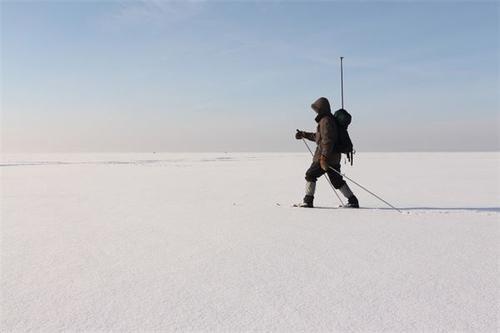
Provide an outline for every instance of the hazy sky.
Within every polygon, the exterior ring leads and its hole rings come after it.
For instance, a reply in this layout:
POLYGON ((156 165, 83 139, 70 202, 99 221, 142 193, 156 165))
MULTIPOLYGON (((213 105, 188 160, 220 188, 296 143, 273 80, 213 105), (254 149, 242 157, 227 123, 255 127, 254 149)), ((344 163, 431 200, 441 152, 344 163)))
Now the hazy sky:
POLYGON ((120 151, 304 151, 302 143, 292 139, 296 128, 315 130, 314 115, 308 106, 319 96, 329 97, 335 109, 340 106, 339 56, 345 56, 345 106, 354 116, 350 131, 357 151, 500 150, 499 72, 500 46, 499 20, 500 4, 496 2, 350 2, 154 2, 95 1, 9 2, 1 1, 1 56, 2 152, 120 151))

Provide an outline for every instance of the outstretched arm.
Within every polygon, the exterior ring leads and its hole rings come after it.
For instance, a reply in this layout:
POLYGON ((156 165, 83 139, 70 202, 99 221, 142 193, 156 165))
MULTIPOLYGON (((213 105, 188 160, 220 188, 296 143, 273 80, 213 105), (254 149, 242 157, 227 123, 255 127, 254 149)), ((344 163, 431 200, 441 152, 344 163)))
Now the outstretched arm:
POLYGON ((296 139, 303 139, 303 138, 307 139, 311 141, 315 141, 316 135, 315 133, 308 132, 297 130, 296 137, 296 139))
POLYGON ((311 141, 315 141, 316 137, 316 133, 308 132, 303 132, 304 138, 311 141))

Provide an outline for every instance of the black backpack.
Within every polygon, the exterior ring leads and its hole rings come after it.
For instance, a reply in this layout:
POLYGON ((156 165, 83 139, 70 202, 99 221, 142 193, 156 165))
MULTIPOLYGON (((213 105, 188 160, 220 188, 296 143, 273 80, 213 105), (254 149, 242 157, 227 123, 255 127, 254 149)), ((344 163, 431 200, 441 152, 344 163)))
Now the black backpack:
POLYGON ((337 125, 338 133, 338 139, 337 143, 334 147, 334 151, 339 153, 343 153, 347 155, 347 158, 352 166, 353 162, 353 156, 354 152, 353 145, 348 132, 347 129, 351 122, 352 116, 344 109, 340 109, 334 112, 333 117, 337 125))

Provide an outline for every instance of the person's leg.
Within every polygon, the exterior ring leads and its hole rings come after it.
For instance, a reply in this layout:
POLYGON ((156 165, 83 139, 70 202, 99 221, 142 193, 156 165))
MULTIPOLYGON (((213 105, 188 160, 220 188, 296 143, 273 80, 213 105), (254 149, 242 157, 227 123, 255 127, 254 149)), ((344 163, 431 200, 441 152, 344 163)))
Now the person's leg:
POLYGON ((348 207, 357 208, 360 206, 356 197, 351 190, 348 185, 343 179, 343 177, 339 174, 340 172, 340 164, 331 165, 338 173, 332 170, 328 170, 328 175, 334 188, 339 190, 348 200, 348 207))
POLYGON ((305 177, 306 181, 305 196, 303 200, 303 204, 302 207, 313 207, 314 196, 315 192, 316 184, 317 179, 325 173, 321 168, 318 162, 313 162, 307 171, 305 177))

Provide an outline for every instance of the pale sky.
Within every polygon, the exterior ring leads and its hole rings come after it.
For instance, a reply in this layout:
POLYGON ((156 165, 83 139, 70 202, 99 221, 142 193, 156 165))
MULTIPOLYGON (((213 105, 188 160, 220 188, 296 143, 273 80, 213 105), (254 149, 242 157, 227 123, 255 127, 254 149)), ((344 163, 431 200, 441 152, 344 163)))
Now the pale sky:
POLYGON ((335 109, 340 105, 339 55, 345 57, 345 106, 353 117, 350 133, 357 151, 439 151, 500 150, 499 61, 500 57, 499 2, 316 2, 260 1, 238 2, 89 1, 73 2, 57 1, 21 2, 1 1, 1 151, 9 152, 287 151, 304 151, 304 145, 293 138, 296 129, 315 130, 314 115, 309 106, 319 96, 329 97, 335 109))

